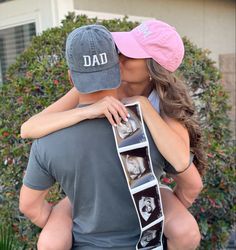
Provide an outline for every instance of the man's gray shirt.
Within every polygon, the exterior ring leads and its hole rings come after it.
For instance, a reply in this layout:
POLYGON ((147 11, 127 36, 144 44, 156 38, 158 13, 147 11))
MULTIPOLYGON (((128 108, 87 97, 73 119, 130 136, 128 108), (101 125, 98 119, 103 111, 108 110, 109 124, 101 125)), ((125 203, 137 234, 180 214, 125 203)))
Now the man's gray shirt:
MULTIPOLYGON (((56 181, 60 184, 63 190, 70 200, 73 208, 73 249, 81 249, 86 250, 111 248, 119 250, 123 249, 134 249, 139 238, 140 230, 137 216, 129 191, 128 187, 116 149, 115 141, 110 123, 105 119, 101 119, 87 120, 73 126, 66 128, 34 141, 31 149, 30 156, 25 177, 23 182, 27 187, 38 190, 44 190, 50 188, 56 181)), ((157 149, 153 141, 147 128, 146 130, 150 146, 150 152, 155 174, 159 178, 162 172, 163 164, 164 160, 157 149)))

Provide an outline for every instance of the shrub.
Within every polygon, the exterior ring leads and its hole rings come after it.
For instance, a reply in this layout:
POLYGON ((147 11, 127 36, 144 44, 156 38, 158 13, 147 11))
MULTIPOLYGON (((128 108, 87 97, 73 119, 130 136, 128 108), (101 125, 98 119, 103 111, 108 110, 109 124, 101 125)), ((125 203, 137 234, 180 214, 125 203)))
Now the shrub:
MULTIPOLYGON (((100 21, 96 19, 90 19, 85 16, 76 16, 71 12, 62 23, 61 27, 49 29, 33 39, 29 48, 24 51, 13 65, 9 68, 6 81, 0 93, 0 140, 0 211, 1 223, 11 226, 16 233, 16 237, 22 242, 22 246, 27 245, 27 249, 34 249, 39 229, 32 225, 18 210, 18 202, 19 190, 22 184, 23 173, 26 166, 31 144, 31 140, 21 140, 20 135, 20 125, 27 119, 60 97, 71 88, 67 77, 67 67, 65 59, 65 41, 67 34, 75 28, 85 24, 98 23, 104 25, 110 30, 129 30, 138 24, 130 22, 126 18, 119 20, 100 21)), ((229 108, 227 104, 228 97, 221 84, 220 75, 214 64, 208 57, 208 52, 198 48, 185 38, 186 55, 184 61, 179 70, 190 89, 195 102, 207 145, 207 152, 209 163, 209 167, 203 178, 204 182, 204 189, 199 198, 192 208, 193 213, 198 221, 202 235, 202 241, 200 249, 222 249, 227 241, 233 222, 233 199, 235 195, 235 186, 233 186, 233 149, 227 114, 229 108)), ((57 185, 48 197, 54 201, 60 198, 57 185)))
POLYGON ((0 225, 0 249, 3 250, 13 250, 17 249, 22 250, 26 248, 19 246, 18 242, 17 242, 13 233, 13 231, 11 227, 7 226, 3 227, 4 226, 0 225))

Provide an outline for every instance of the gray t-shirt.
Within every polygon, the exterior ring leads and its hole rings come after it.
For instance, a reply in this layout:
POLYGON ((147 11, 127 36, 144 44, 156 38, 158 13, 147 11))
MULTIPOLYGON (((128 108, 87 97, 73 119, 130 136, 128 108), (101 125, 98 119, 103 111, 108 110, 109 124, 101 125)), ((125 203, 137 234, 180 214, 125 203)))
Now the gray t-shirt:
MULTIPOLYGON (((104 249, 108 248, 120 250, 133 250, 139 238, 140 229, 136 212, 129 191, 128 187, 116 149, 113 133, 111 126, 106 119, 96 119, 92 120, 87 120, 73 126, 66 128, 34 141, 31 149, 30 156, 25 177, 23 183, 30 188, 38 190, 44 190, 50 187, 56 182, 60 184, 65 193, 69 198, 72 204, 73 210, 73 249, 91 250, 94 249, 104 249)), ((159 178, 162 172, 163 162, 163 158, 157 149, 153 141, 147 128, 146 129, 147 135, 149 139, 151 158, 156 176, 159 178)))

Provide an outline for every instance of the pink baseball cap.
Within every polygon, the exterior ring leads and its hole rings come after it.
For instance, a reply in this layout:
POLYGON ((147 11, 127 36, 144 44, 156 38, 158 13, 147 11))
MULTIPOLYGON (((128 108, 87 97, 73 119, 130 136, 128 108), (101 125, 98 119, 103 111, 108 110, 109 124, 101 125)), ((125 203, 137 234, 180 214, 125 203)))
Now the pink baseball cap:
POLYGON ((128 32, 112 32, 113 38, 120 52, 127 57, 139 59, 150 58, 154 59, 158 63, 163 67, 171 72, 173 72, 178 68, 182 61, 184 56, 184 47, 183 42, 180 36, 174 28, 166 23, 158 20, 147 20, 132 30, 128 32))

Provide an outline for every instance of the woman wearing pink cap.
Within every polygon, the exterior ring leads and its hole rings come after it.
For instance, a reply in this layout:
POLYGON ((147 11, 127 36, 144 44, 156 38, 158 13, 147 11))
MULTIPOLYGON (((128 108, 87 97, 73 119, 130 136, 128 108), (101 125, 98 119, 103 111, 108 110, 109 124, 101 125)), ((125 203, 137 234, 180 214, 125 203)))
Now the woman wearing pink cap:
MULTIPOLYGON (((120 64, 122 84, 119 90, 120 100, 126 97, 125 101, 140 101, 144 119, 159 150, 168 162, 166 169, 171 171, 177 184, 174 192, 165 187, 161 188, 161 192, 165 217, 164 233, 167 239, 168 249, 176 249, 185 250, 196 249, 200 241, 200 235, 197 223, 187 209, 193 202, 198 195, 202 188, 202 184, 200 175, 205 167, 200 132, 199 127, 193 117, 194 109, 184 84, 172 74, 180 65, 184 56, 184 48, 182 40, 174 28, 163 22, 155 20, 148 20, 129 32, 117 32, 111 33, 120 52, 120 64), (190 148, 195 156, 193 165, 190 158, 190 148)), ((112 125, 118 124, 127 118, 127 111, 121 102, 113 98, 106 98, 87 108, 86 116, 80 114, 76 107, 83 96, 74 87, 63 97, 40 113, 30 119, 22 125, 21 134, 23 138, 38 138, 63 128, 77 123, 83 120, 106 116, 112 125)), ((65 199, 55 207, 43 232, 40 237, 41 244, 51 246, 50 241, 54 241, 54 249, 68 249, 56 247, 55 243, 66 242, 65 246, 70 246, 71 237, 69 231, 71 226, 70 211, 70 203, 65 199), (69 236, 57 235, 53 229, 59 225, 63 227, 69 236)), ((49 249, 45 247, 40 249, 49 249)))

